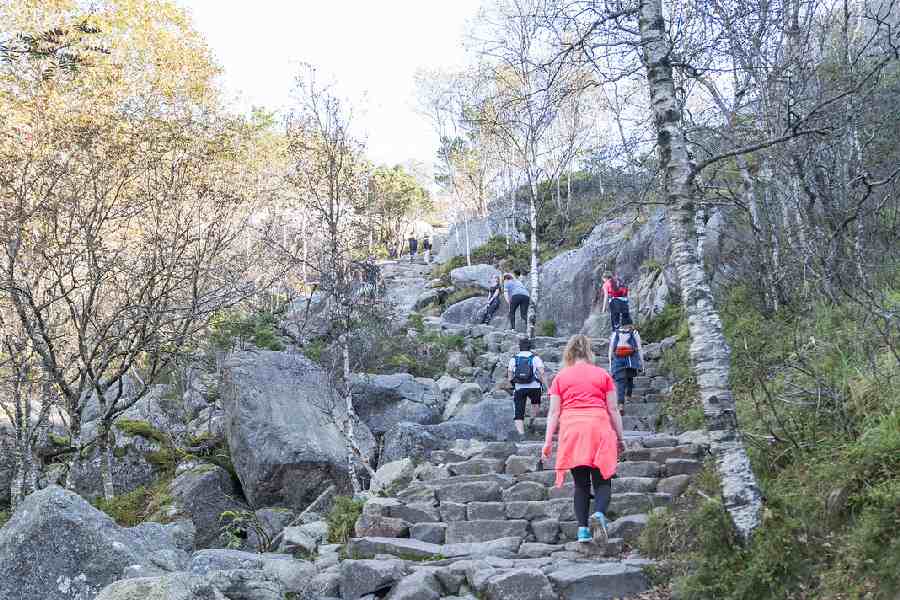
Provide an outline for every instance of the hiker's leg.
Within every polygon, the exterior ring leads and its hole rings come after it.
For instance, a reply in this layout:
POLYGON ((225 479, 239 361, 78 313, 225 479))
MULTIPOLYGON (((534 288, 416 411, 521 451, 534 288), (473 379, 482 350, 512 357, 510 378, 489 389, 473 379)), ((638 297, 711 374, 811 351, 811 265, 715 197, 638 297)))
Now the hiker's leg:
POLYGON ((634 375, 630 375, 625 378, 624 383, 624 399, 629 400, 632 398, 634 386, 634 375))
POLYGON ((590 506, 591 468, 587 466, 579 466, 571 469, 574 482, 574 493, 573 497, 574 507, 577 522, 580 527, 587 527, 590 506))
POLYGON ((524 296, 520 305, 520 315, 522 320, 525 325, 527 331, 528 323, 528 311, 530 303, 530 296, 524 296))
POLYGON ((526 390, 518 389, 514 391, 513 399, 514 397, 514 424, 516 431, 520 434, 524 435, 525 430, 524 425, 524 421, 526 397, 526 390))
POLYGON ((606 514, 611 498, 611 479, 604 479, 599 469, 593 468, 590 470, 594 493, 594 512, 598 512, 606 514))
POLYGON ((522 298, 522 295, 515 295, 510 298, 509 305, 509 312, 508 316, 510 327, 511 329, 515 330, 515 324, 516 320, 515 316, 515 312, 522 298))

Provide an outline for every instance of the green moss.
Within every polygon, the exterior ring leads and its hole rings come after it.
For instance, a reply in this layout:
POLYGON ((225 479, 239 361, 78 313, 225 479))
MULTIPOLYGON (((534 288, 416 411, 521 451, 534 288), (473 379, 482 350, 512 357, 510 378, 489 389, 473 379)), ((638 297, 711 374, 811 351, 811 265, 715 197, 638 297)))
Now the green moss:
POLYGON ((328 529, 327 538, 330 543, 345 543, 353 534, 356 522, 362 513, 364 502, 356 500, 346 496, 339 496, 335 498, 334 505, 327 518, 328 529))
POLYGON ((173 502, 169 489, 172 479, 170 475, 150 486, 141 486, 128 493, 119 495, 108 501, 101 499, 94 501, 94 506, 109 515, 117 524, 127 527, 131 527, 146 521, 166 522, 170 520, 162 514, 161 509, 173 502))
POLYGON ((484 296, 487 300, 487 293, 483 290, 476 288, 463 288, 458 290, 457 290, 447 296, 443 304, 448 307, 473 297, 484 296))
POLYGON ((11 512, 8 510, 0 510, 0 529, 8 522, 11 517, 11 512))
POLYGON ((52 445, 58 448, 68 448, 71 444, 71 438, 67 436, 62 436, 52 433, 48 433, 48 439, 52 445))
POLYGON ((152 441, 162 444, 167 444, 169 441, 167 436, 162 432, 154 428, 149 422, 140 420, 120 419, 113 425, 118 429, 127 435, 134 436, 139 436, 152 441))
POLYGON ((658 342, 668 337, 675 336, 682 338, 687 338, 687 322, 684 314, 683 307, 679 304, 667 304, 660 313, 640 324, 640 332, 642 339, 646 343, 658 342))

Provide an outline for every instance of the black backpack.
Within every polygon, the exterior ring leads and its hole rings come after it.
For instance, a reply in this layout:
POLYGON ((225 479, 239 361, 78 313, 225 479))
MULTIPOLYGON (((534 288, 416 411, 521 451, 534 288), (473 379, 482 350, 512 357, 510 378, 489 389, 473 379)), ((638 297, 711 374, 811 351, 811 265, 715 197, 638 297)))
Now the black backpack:
POLYGON ((513 373, 512 382, 516 384, 526 384, 531 383, 535 380, 533 363, 534 355, 532 354, 528 356, 515 356, 515 368, 513 373))

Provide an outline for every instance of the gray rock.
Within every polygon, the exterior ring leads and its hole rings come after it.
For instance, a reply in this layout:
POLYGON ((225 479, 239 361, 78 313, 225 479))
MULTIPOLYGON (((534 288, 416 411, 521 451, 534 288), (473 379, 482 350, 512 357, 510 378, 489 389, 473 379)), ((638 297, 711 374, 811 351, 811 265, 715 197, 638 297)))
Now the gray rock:
POLYGON ((283 530, 287 526, 295 520, 296 516, 294 512, 288 509, 274 508, 268 508, 255 511, 256 518, 267 539, 260 539, 259 534, 255 531, 248 532, 247 547, 253 549, 258 549, 266 545, 267 540, 270 544, 283 530))
POLYGON ((195 552, 191 557, 188 569, 193 575, 205 575, 215 571, 243 569, 248 570, 257 570, 262 569, 263 565, 262 555, 258 553, 227 549, 211 549, 195 552))
POLYGON ((499 484, 495 482, 485 481, 472 481, 468 482, 461 482, 454 485, 441 488, 437 491, 440 502, 457 502, 461 503, 476 502, 493 502, 501 500, 501 488, 499 484))
POLYGON ((546 544, 555 544, 559 538, 560 528, 559 520, 554 518, 549 518, 540 520, 532 521, 530 526, 536 541, 546 544))
POLYGON ((612 562, 601 563, 588 562, 579 564, 571 564, 550 572, 548 576, 562 600, 601 600, 633 596, 649 589, 649 582, 640 569, 635 567, 612 562))
POLYGON ((489 556, 496 557, 505 557, 510 558, 514 557, 523 541, 521 537, 509 537, 481 542, 472 542, 445 544, 441 549, 441 554, 447 558, 468 557, 476 558, 489 556))
POLYGON ((106 588, 97 596, 97 600, 203 600, 212 599, 217 600, 234 598, 244 600, 283 600, 284 591, 280 583, 262 571, 244 570, 216 571, 203 576, 187 573, 177 573, 160 577, 132 579, 115 583, 106 588))
POLYGON ((519 555, 528 558, 540 558, 549 556, 560 549, 560 546, 553 543, 523 543, 519 549, 519 555))
POLYGON ((458 288, 476 288, 484 290, 490 290, 492 286, 492 279, 495 279, 494 285, 499 282, 502 275, 500 271, 491 265, 483 264, 477 264, 457 268, 450 271, 450 279, 452 284, 458 288))
POLYGON ((532 481, 521 481, 513 486, 503 491, 502 498, 505 502, 526 501, 538 501, 547 499, 547 487, 536 482, 532 481))
POLYGON ((413 503, 409 504, 402 504, 388 508, 388 516, 402 519, 411 524, 423 522, 437 522, 440 516, 438 508, 429 503, 413 503))
MULTIPOLYGON (((344 434, 327 414, 332 413, 340 419, 346 410, 339 394, 330 386, 324 372, 300 354, 287 352, 257 351, 239 353, 226 362, 223 400, 228 419, 228 440, 235 468, 245 494, 252 507, 279 505, 297 509, 305 507, 331 485, 345 491, 350 488, 344 434)), ((366 427, 360 423, 356 430, 364 455, 369 456, 374 450, 374 439, 366 427)))
POLYGON ((480 386, 474 383, 463 383, 454 389, 448 400, 443 413, 443 419, 448 420, 461 413, 467 408, 472 406, 482 401, 483 397, 482 391, 480 386))
MULTIPOLYGON (((446 325, 470 325, 475 324, 488 302, 488 294, 469 298, 456 303, 448 307, 441 315, 441 321, 446 325)), ((508 306, 505 302, 501 302, 490 324, 496 327, 501 327, 507 322, 508 306)))
POLYGON ((617 474, 621 477, 658 477, 660 469, 659 463, 652 461, 631 461, 618 464, 617 469, 617 474))
POLYGON ((399 581, 385 598, 385 600, 440 600, 443 590, 440 583, 432 570, 419 570, 399 581))
POLYGON ((485 592, 488 600, 554 600, 558 597, 554 592, 547 577, 540 570, 523 568, 503 572, 490 578, 487 583, 485 592))
POLYGON ((310 583, 317 573, 316 566, 311 562, 278 555, 263 555, 263 571, 272 578, 280 582, 286 592, 301 595, 310 591, 310 583))
POLYGON ((536 457, 512 455, 507 460, 505 466, 505 472, 511 475, 519 475, 537 470, 537 461, 536 457))
POLYGON ((382 434, 398 423, 403 421, 421 424, 434 424, 440 421, 440 410, 442 403, 442 394, 436 383, 432 379, 416 378, 407 373, 385 375, 355 374, 351 377, 351 388, 355 398, 360 399, 356 404, 357 414, 376 435, 382 434))
POLYGON ((296 526, 286 527, 283 531, 279 548, 279 552, 287 553, 292 555, 309 556, 315 553, 319 545, 325 541, 327 534, 328 527, 326 522, 320 521, 296 526))
POLYGON ((383 464, 379 467, 371 481, 369 490, 373 493, 388 492, 407 484, 412 480, 415 472, 415 465, 410 458, 405 458, 398 460, 383 464))
POLYGON ((624 477, 620 476, 613 481, 613 493, 623 493, 628 492, 647 493, 655 491, 657 486, 657 479, 645 477, 624 477))
POLYGON ((442 394, 444 401, 448 400, 453 391, 462 383, 457 379, 446 374, 443 374, 436 382, 436 383, 442 394))
POLYGON ((692 475, 703 469, 703 463, 697 460, 685 459, 667 459, 665 463, 665 471, 668 476, 683 475, 692 475))
POLYGON ((490 473, 502 473, 504 469, 504 464, 501 459, 487 458, 472 458, 467 461, 453 464, 448 468, 453 475, 478 475, 490 473))
POLYGON ((444 544, 446 540, 447 523, 434 522, 432 523, 418 523, 413 525, 410 529, 410 536, 411 538, 435 544, 444 544))
POLYGON ((442 502, 439 507, 442 521, 447 522, 464 521, 467 517, 467 509, 466 504, 453 502, 442 502))
POLYGON ((621 494, 613 494, 611 500, 608 512, 614 515, 618 518, 625 516, 650 512, 655 505, 652 495, 640 493, 623 493, 621 494))
POLYGON ((388 589, 404 576, 404 569, 403 562, 398 560, 345 560, 340 564, 341 582, 341 596, 343 600, 356 600, 368 594, 388 589))
POLYGON ((94 508, 78 495, 58 487, 52 486, 32 494, 22 502, 9 521, 0 531, 0 572, 16 576, 0 576, 0 597, 19 600, 84 600, 94 597, 107 585, 121 578, 126 567, 135 566, 143 567, 147 572, 157 574, 163 570, 160 565, 172 565, 182 570, 187 564, 186 545, 192 545, 191 535, 187 535, 184 524, 173 525, 145 524, 132 528, 120 528, 108 516, 94 508))
POLYGON ((687 488, 692 476, 685 474, 675 475, 659 480, 657 487, 657 492, 669 494, 674 497, 680 496, 687 488))
POLYGON ((199 549, 215 547, 220 543, 220 515, 225 511, 243 511, 249 509, 240 499, 240 492, 230 474, 220 467, 205 463, 191 470, 182 473, 175 478, 169 487, 177 514, 190 519, 197 530, 196 547, 199 549))
POLYGON ((372 515, 362 514, 355 524, 355 535, 358 537, 404 537, 409 534, 410 528, 408 523, 402 519, 390 517, 382 515, 372 515))
POLYGON ((528 520, 480 520, 476 521, 465 521, 448 523, 447 536, 447 544, 478 542, 484 542, 498 539, 514 537, 525 538, 528 532, 528 520))
POLYGON ((621 538, 630 543, 635 541, 646 526, 648 521, 648 516, 645 514, 636 514, 619 518, 611 523, 608 528, 609 538, 621 538))
POLYGON ((442 554, 442 546, 412 539, 392 538, 366 537, 362 538, 351 538, 347 544, 347 555, 357 559, 373 558, 380 554, 387 554, 412 559, 429 559, 442 554))
POLYGON ((506 505, 502 502, 472 502, 467 505, 467 520, 471 521, 484 520, 502 520, 506 519, 506 505))

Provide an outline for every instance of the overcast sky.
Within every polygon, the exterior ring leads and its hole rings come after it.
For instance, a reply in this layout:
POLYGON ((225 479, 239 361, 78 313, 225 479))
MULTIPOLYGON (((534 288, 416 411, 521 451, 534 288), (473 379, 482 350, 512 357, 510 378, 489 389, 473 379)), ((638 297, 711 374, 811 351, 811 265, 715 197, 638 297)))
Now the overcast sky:
POLYGON ((391 164, 417 159, 432 165, 438 142, 427 121, 415 112, 413 76, 418 67, 458 66, 463 63, 462 36, 466 21, 476 14, 480 0, 177 0, 193 14, 195 27, 204 34, 223 69, 225 90, 237 97, 240 108, 258 105, 280 110, 289 103, 291 85, 299 62, 310 62, 338 83, 340 94, 359 102, 361 126, 368 143, 370 157, 377 162, 391 164))

